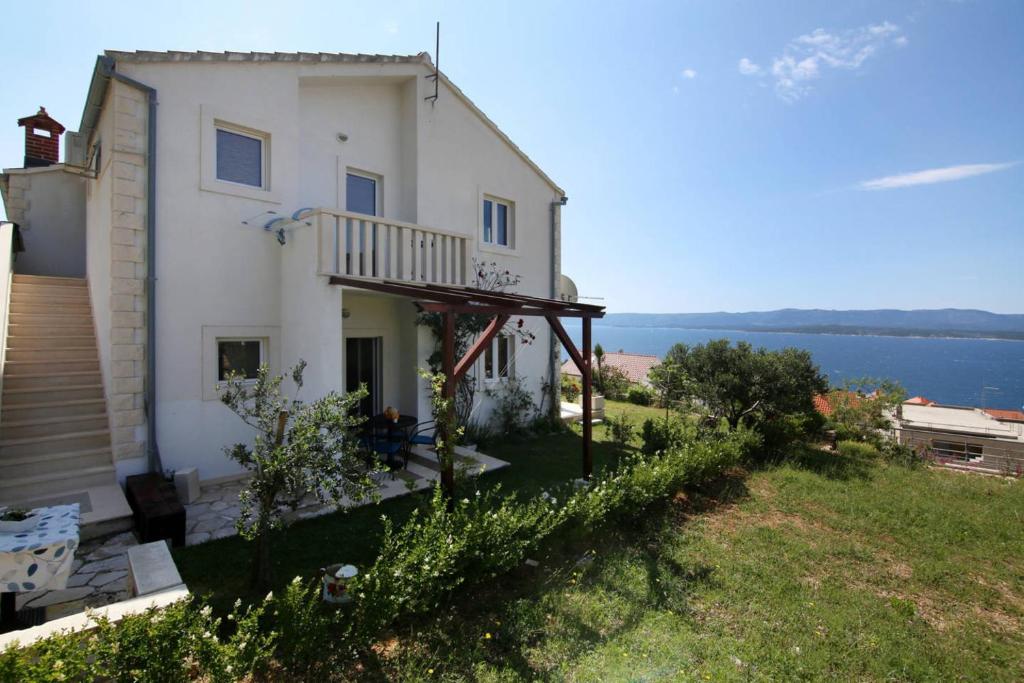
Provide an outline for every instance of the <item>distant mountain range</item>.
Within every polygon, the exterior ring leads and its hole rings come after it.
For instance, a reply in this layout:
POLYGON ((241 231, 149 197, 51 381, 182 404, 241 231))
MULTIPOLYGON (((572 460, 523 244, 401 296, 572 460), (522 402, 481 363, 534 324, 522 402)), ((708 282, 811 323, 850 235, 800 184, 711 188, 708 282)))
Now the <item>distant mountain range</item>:
POLYGON ((724 312, 659 314, 635 313, 610 313, 604 319, 602 324, 625 327, 656 327, 747 331, 900 336, 1024 339, 1024 314, 998 314, 981 310, 963 309, 907 310, 888 309, 868 310, 781 309, 772 311, 733 313, 724 312))

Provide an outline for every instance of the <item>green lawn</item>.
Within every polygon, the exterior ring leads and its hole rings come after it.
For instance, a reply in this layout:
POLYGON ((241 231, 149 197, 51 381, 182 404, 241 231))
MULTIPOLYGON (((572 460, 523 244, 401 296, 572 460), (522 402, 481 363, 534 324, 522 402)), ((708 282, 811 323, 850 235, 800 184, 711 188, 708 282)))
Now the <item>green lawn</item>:
MULTIPOLYGON (((275 538, 273 561, 276 582, 280 587, 296 575, 313 577, 321 566, 343 561, 365 566, 375 559, 378 539, 382 531, 381 516, 386 515, 397 522, 404 520, 424 499, 423 493, 297 523, 275 538)), ((581 476, 582 463, 580 429, 576 427, 573 431, 526 439, 496 440, 483 449, 487 454, 511 462, 512 466, 480 477, 479 486, 485 489, 500 484, 503 491, 529 496, 581 476)), ((218 611, 227 612, 237 597, 248 599, 255 598, 248 590, 250 548, 248 543, 237 537, 174 550, 174 559, 184 580, 193 592, 207 596, 218 611)), ((594 428, 594 461, 596 471, 616 462, 619 455, 617 447, 610 443, 604 427, 594 428)), ((607 402, 607 412, 628 412, 638 423, 646 416, 664 414, 658 410, 625 403, 607 402)))
POLYGON ((942 680, 1014 681, 1024 679, 1024 483, 948 472, 839 461, 831 454, 733 479, 653 513, 643 524, 605 530, 587 544, 554 548, 537 569, 499 580, 453 606, 442 618, 399 630, 396 641, 404 644, 376 663, 381 678, 505 681, 548 680, 599 681, 712 680, 942 680))
MULTIPOLYGON (((1024 482, 926 469, 911 470, 811 451, 786 464, 735 476, 652 511, 641 521, 604 528, 586 538, 559 538, 535 558, 541 563, 464 590, 439 616, 399 625, 378 653, 338 678, 408 680, 560 681, 749 680, 961 680, 1011 681, 1024 679, 1024 482)), ((414 496, 293 525, 275 553, 277 577, 282 582, 297 574, 310 576, 324 563, 345 560, 365 565, 374 557, 382 513, 403 520, 420 501, 414 496)), ((481 477, 481 485, 530 494, 576 477, 580 470, 580 437, 574 431, 526 441, 491 443, 486 452, 511 462, 513 467, 481 477)), ((248 546, 237 538, 175 551, 182 576, 194 591, 211 595, 219 610, 246 593, 248 546)), ((595 429, 595 464, 600 470, 619 457, 601 426, 595 429)), ((608 411, 629 411, 638 421, 661 411, 612 403, 608 411)))

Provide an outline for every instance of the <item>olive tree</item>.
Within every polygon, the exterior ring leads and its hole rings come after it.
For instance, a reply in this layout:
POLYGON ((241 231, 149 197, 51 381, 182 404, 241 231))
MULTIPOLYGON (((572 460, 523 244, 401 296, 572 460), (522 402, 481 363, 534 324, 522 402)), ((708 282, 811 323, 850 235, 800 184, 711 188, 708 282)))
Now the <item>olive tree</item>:
POLYGON ((790 348, 774 351, 763 348, 754 349, 749 343, 741 341, 733 345, 725 338, 690 347, 684 344, 676 344, 668 352, 662 364, 664 370, 654 374, 663 385, 662 392, 672 398, 683 397, 700 406, 713 418, 726 420, 732 430, 745 423, 749 426, 785 415, 813 413, 813 396, 828 390, 827 381, 805 350, 790 348))
MULTIPOLYGON (((236 523, 240 535, 255 542, 253 583, 260 589, 270 584, 270 533, 287 525, 287 509, 295 510, 303 500, 311 496, 321 503, 339 505, 344 498, 354 501, 376 498, 376 488, 354 432, 364 418, 356 416, 355 409, 365 394, 365 388, 342 395, 334 392, 309 403, 284 395, 282 389, 283 375, 271 375, 266 365, 261 365, 254 382, 234 373, 218 388, 222 402, 257 432, 252 444, 238 443, 224 449, 226 455, 247 469, 250 475, 240 495, 240 516, 236 523)), ((298 390, 302 389, 305 361, 300 361, 289 373, 298 390)))

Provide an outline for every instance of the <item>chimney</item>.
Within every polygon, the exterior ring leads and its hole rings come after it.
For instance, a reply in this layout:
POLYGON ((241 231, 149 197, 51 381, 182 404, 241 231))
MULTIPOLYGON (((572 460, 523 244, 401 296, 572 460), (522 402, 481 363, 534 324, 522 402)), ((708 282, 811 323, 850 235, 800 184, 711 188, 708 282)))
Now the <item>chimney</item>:
POLYGON ((48 115, 44 107, 40 107, 35 115, 18 119, 18 126, 25 126, 25 149, 24 164, 25 168, 47 166, 59 162, 60 135, 65 131, 65 127, 48 115))

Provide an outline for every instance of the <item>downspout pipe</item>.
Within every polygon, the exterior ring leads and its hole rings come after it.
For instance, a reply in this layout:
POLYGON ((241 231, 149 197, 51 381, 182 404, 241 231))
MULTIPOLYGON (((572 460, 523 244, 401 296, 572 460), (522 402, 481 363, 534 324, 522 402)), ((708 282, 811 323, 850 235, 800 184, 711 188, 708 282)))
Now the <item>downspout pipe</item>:
POLYGON ((145 411, 147 428, 146 449, 147 466, 150 472, 162 472, 162 467, 157 440, 156 395, 156 299, 155 295, 156 277, 155 273, 156 219, 156 201, 157 197, 156 174, 157 90, 151 87, 116 71, 114 59, 102 55, 98 60, 103 75, 139 91, 146 96, 148 108, 147 125, 147 152, 146 263, 147 267, 146 284, 146 348, 145 411))
MULTIPOLYGON (((562 195, 558 201, 550 202, 550 268, 551 272, 550 295, 551 300, 557 298, 559 285, 558 278, 558 265, 556 257, 556 248, 559 237, 560 215, 560 209, 567 204, 568 196, 562 195)), ((549 373, 551 412, 551 420, 558 420, 560 416, 558 381, 558 356, 559 342, 552 332, 549 359, 549 373)))

